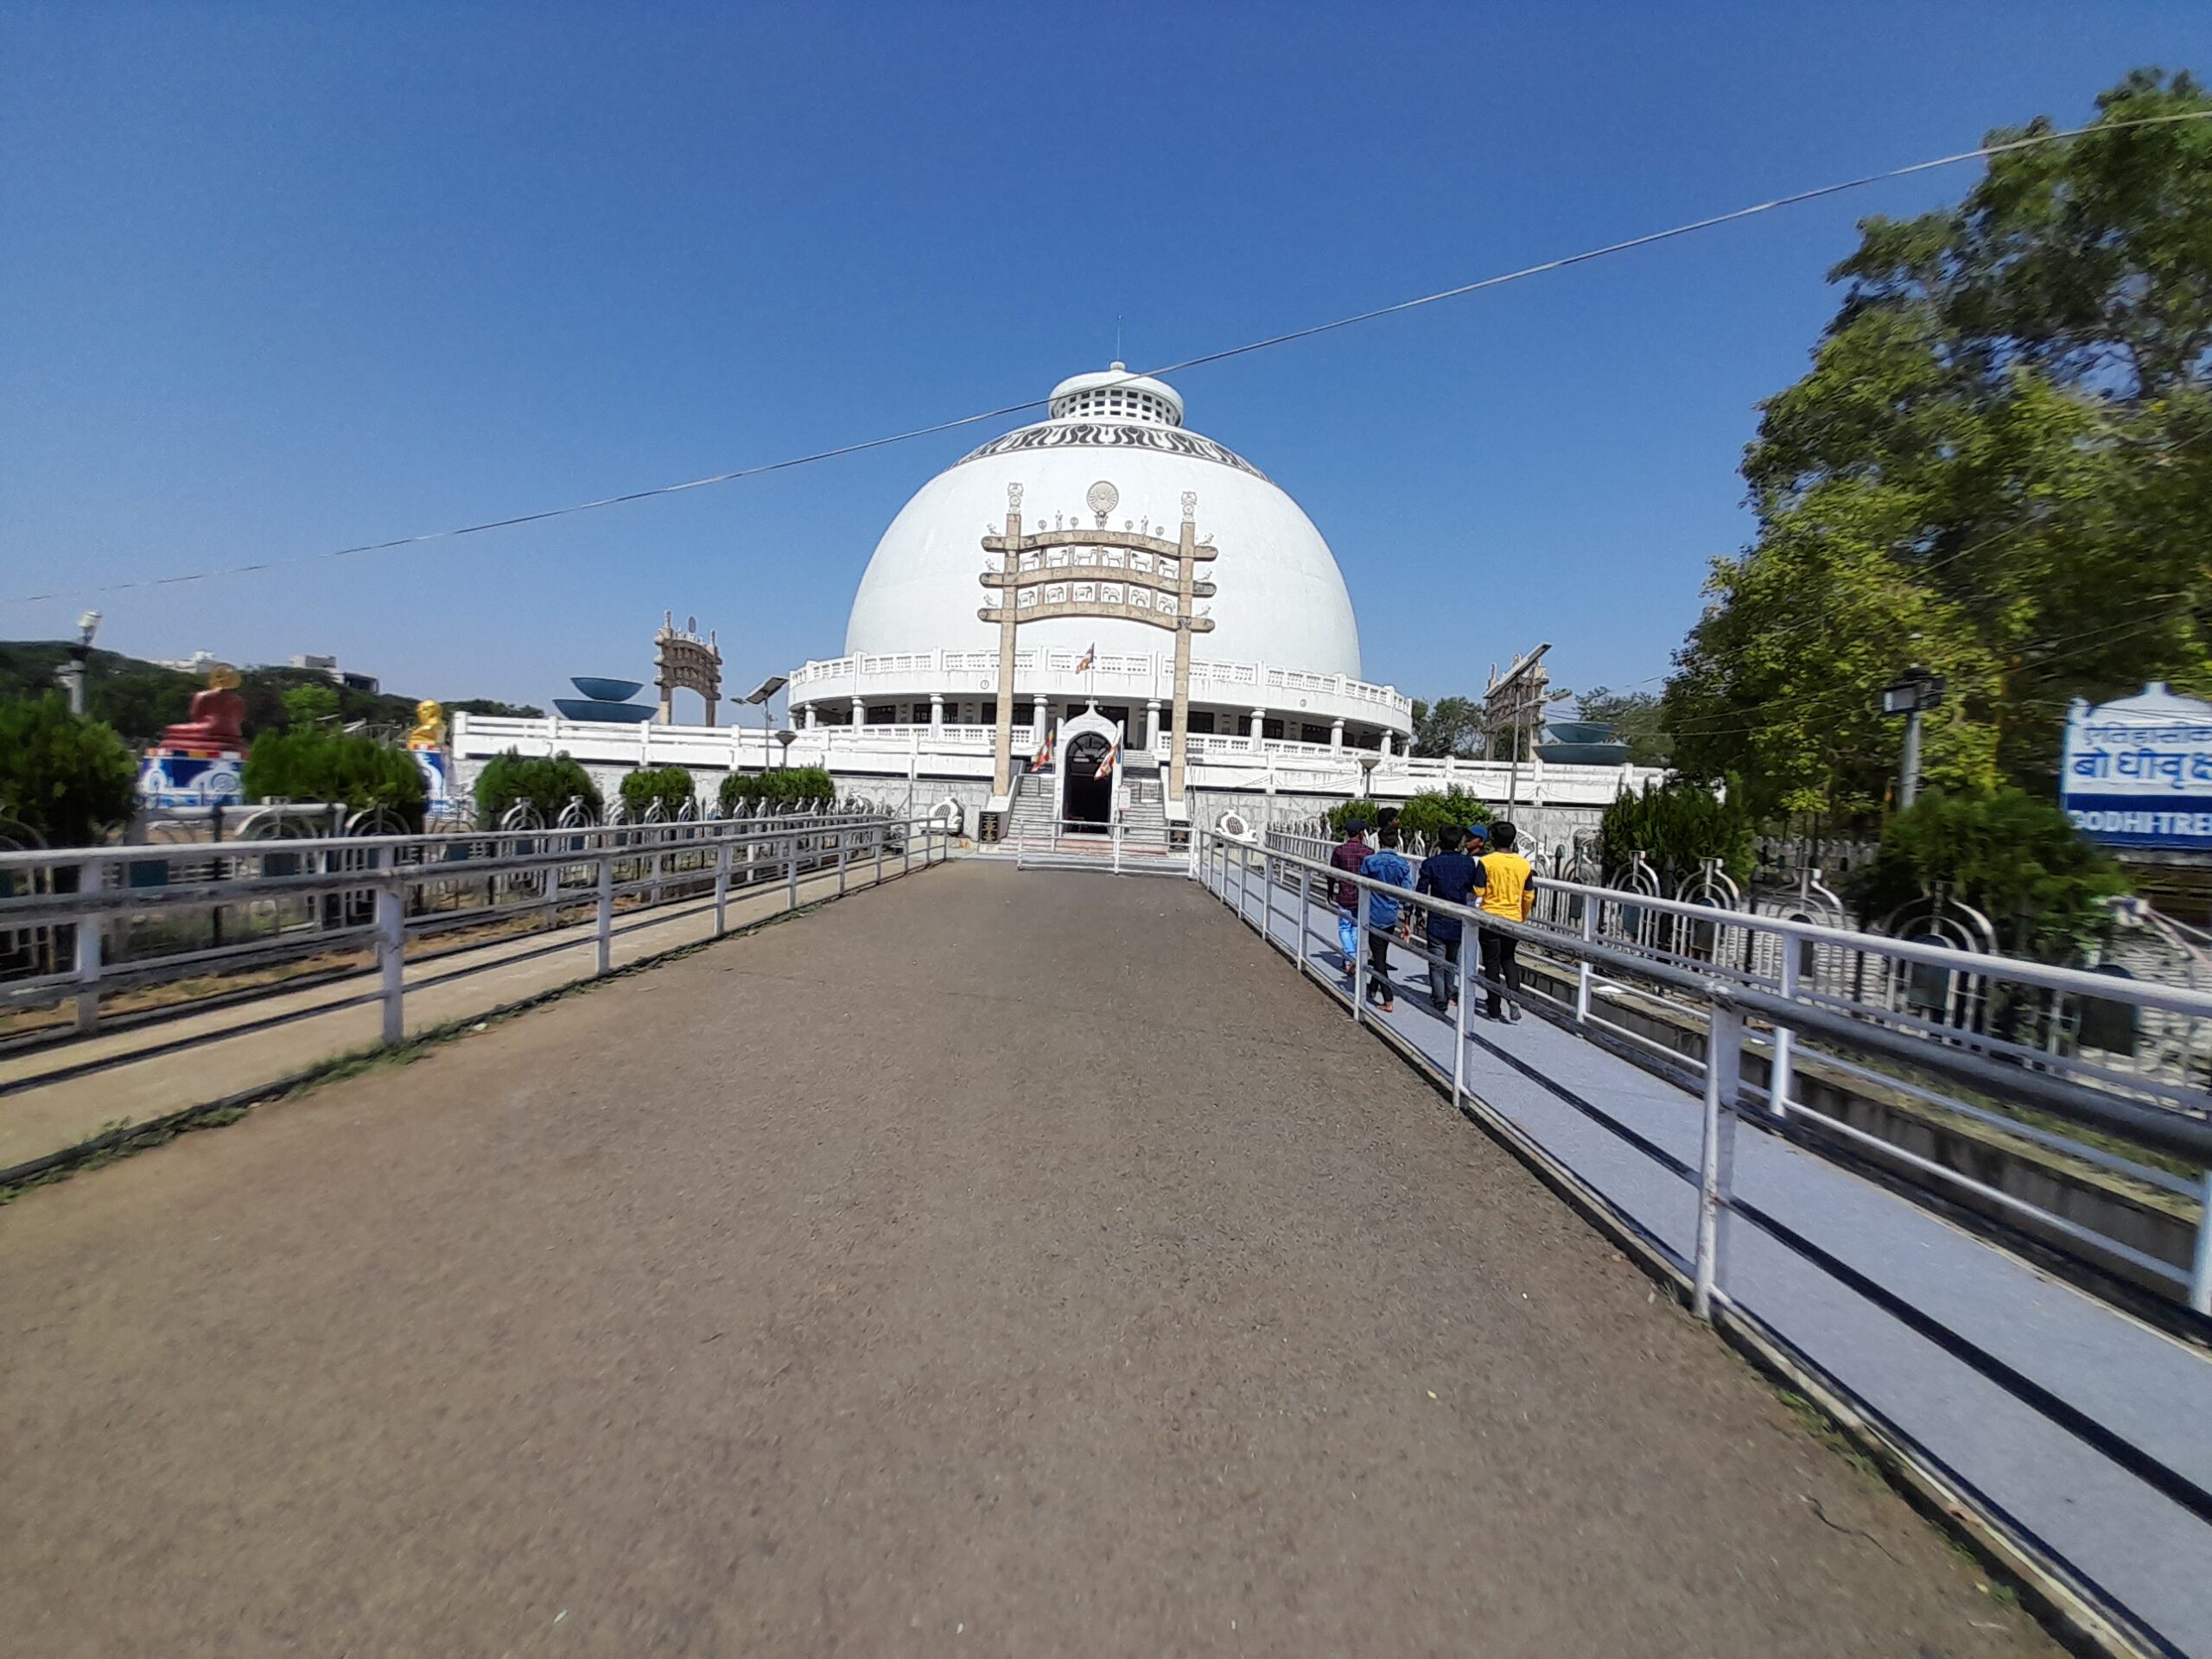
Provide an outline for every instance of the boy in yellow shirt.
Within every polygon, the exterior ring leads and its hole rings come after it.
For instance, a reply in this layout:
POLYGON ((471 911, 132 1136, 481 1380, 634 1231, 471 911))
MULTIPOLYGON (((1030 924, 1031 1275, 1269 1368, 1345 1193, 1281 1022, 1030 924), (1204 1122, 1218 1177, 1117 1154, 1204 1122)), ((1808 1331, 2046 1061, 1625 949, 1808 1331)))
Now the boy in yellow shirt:
MULTIPOLYGON (((1515 850, 1518 835, 1511 823, 1499 822, 1491 827, 1491 850, 1476 862, 1472 891, 1478 895, 1478 906, 1483 912, 1514 922, 1525 923, 1533 909, 1532 863, 1515 850)), ((1504 1001, 1500 988, 1518 997, 1517 940, 1488 928, 1480 934, 1482 971, 1487 984, 1486 1018, 1516 1021, 1522 1017, 1518 1003, 1504 1001)))

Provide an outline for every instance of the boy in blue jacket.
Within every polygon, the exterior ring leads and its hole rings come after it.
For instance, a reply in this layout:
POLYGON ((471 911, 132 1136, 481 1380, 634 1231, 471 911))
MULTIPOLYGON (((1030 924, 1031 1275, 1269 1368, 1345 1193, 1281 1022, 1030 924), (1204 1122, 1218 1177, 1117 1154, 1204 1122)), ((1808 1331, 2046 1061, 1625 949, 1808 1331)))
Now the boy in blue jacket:
POLYGON ((1410 933, 1410 917, 1402 903, 1388 888, 1409 889, 1414 871, 1398 850, 1402 838, 1397 825, 1392 822, 1378 830, 1379 849, 1363 861, 1358 873, 1371 880, 1389 885, 1369 892, 1370 973, 1366 993, 1370 1001, 1378 1001, 1384 1014, 1395 1011, 1395 1000, 1389 976, 1389 940, 1393 931, 1402 938, 1410 933))

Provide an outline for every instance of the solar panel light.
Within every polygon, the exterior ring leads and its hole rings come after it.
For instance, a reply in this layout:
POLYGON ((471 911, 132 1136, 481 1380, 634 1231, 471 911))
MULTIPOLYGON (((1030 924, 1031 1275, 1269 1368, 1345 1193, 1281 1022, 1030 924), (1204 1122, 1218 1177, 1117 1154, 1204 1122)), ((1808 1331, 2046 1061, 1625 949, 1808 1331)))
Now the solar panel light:
POLYGON ((1946 683, 1944 678, 1919 665, 1907 670, 1901 678, 1882 689, 1882 712, 1886 715, 1908 715, 1939 706, 1943 700, 1946 683))

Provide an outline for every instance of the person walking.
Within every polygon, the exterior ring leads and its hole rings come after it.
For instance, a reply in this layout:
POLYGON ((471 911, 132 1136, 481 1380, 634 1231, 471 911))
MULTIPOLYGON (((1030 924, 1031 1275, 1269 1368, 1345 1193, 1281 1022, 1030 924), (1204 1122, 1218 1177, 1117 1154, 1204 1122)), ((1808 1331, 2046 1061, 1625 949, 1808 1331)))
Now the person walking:
MULTIPOLYGON (((1342 987, 1348 994, 1355 993, 1360 952, 1357 923, 1358 889, 1351 881, 1338 881, 1333 885, 1344 979, 1342 987)), ((1344 825, 1344 839, 1331 850, 1330 861, 1334 869, 1357 874, 1372 849, 1365 839, 1368 825, 1363 819, 1352 818, 1344 825)))
POLYGON ((1364 861, 1359 873, 1372 881, 1386 885, 1369 891, 1370 971, 1366 995, 1386 1014, 1395 1012, 1395 998, 1389 974, 1389 941, 1394 931, 1402 938, 1410 933, 1410 917, 1404 904, 1389 889, 1409 889, 1414 876, 1411 868, 1398 850, 1402 837, 1395 823, 1382 827, 1378 833, 1379 849, 1364 861))
MULTIPOLYGON (((1480 894, 1478 907, 1483 913, 1523 924, 1533 909, 1532 865, 1515 849, 1518 836, 1512 823, 1501 821, 1490 828, 1491 851, 1476 862, 1473 889, 1480 894)), ((1517 1001, 1507 1001, 1501 991, 1518 997, 1517 940, 1497 931, 1485 928, 1481 931, 1481 957, 1487 993, 1485 1014, 1489 1019, 1516 1021, 1522 1017, 1517 1001)))
MULTIPOLYGON (((1439 851, 1422 860, 1415 884, 1415 893, 1432 896, 1455 905, 1466 905, 1473 884, 1476 863, 1462 849, 1464 832, 1456 826, 1446 825, 1438 831, 1439 851)), ((1457 969, 1463 940, 1463 924, 1459 918, 1430 910, 1427 914, 1426 932, 1431 952, 1427 968, 1431 1004, 1440 1016, 1447 1015, 1456 995, 1457 969)))

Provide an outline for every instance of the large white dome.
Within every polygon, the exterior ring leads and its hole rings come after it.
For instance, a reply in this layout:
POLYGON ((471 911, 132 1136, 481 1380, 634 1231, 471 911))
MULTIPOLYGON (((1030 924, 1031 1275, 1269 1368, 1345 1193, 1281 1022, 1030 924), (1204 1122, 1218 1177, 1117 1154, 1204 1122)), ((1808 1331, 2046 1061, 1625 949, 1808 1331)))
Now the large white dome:
MULTIPOLYGON (((1105 372, 1074 377, 1054 390, 1051 419, 993 440, 926 483, 885 531, 861 579, 848 623, 848 653, 996 649, 999 630, 977 616, 987 596, 978 579, 987 563, 979 539, 1003 530, 1009 484, 1020 483, 1027 524, 1090 524, 1111 486, 1108 524, 1174 535, 1184 491, 1197 494, 1196 528, 1219 552, 1201 574, 1217 585, 1217 596, 1199 605, 1216 626, 1194 642, 1201 657, 1360 678, 1361 661, 1356 620, 1342 575, 1326 543, 1294 501, 1249 463, 1217 442, 1181 429, 1182 399, 1163 383, 1130 374, 1118 362, 1105 372)), ((1170 636, 1134 621, 1055 617, 1022 625, 1023 647, 1153 653, 1167 648, 1170 636)))

